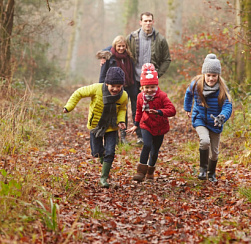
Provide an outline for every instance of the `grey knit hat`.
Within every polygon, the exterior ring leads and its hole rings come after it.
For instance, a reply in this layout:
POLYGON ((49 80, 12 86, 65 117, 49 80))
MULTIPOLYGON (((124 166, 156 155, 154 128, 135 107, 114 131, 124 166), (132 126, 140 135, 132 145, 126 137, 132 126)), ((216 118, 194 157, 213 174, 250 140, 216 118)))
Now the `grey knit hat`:
POLYGON ((204 62, 202 66, 202 74, 210 73, 214 73, 219 74, 221 73, 221 66, 220 62, 217 58, 215 54, 208 54, 204 60, 204 62))
POLYGON ((123 85, 125 81, 125 74, 123 70, 119 67, 110 67, 107 72, 106 75, 105 79, 105 83, 110 84, 119 84, 123 85))

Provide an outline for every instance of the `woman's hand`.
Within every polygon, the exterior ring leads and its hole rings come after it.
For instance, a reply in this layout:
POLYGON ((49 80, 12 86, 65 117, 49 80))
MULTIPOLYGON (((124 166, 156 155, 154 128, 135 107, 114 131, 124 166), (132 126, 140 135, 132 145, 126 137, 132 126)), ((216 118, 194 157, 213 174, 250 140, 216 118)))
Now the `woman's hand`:
POLYGON ((105 62, 106 64, 106 59, 105 58, 101 58, 100 61, 100 66, 102 66, 105 62))
POLYGON ((134 133, 138 127, 134 125, 134 126, 129 129, 126 130, 127 133, 134 133))
POLYGON ((65 107, 63 110, 63 113, 68 113, 68 111, 65 107))

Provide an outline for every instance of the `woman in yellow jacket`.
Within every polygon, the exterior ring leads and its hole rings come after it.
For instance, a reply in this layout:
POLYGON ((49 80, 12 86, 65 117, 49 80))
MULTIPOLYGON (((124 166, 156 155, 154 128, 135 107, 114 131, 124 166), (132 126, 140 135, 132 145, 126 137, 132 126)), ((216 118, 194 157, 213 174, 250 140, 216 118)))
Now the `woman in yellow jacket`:
POLYGON ((101 186, 107 188, 110 186, 107 182, 112 163, 114 159, 117 134, 118 132, 118 128, 122 129, 126 129, 125 120, 128 99, 128 95, 123 89, 123 85, 125 81, 125 75, 122 69, 118 67, 111 67, 107 72, 104 83, 97 83, 77 89, 72 95, 64 107, 64 113, 72 111, 80 100, 82 98, 87 97, 91 97, 91 101, 89 109, 87 128, 90 129, 90 141, 92 156, 100 158, 103 165, 100 182, 101 186))

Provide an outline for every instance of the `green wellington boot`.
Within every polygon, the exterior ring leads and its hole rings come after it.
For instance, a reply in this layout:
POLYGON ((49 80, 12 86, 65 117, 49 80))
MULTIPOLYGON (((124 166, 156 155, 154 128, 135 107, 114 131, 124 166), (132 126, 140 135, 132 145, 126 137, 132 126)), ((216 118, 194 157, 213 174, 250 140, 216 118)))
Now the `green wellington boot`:
POLYGON ((109 174, 112 164, 111 163, 103 162, 102 171, 101 175, 100 182, 101 187, 108 188, 109 188, 109 183, 108 185, 107 181, 109 174))

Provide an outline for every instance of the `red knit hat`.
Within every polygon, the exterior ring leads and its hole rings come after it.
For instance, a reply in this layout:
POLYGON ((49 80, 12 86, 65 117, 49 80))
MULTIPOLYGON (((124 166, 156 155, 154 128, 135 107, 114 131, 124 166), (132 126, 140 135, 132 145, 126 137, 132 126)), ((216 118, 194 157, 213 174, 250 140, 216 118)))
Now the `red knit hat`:
POLYGON ((151 63, 145 63, 142 67, 142 71, 140 79, 140 82, 141 86, 148 85, 158 85, 158 74, 156 70, 155 69, 154 65, 151 63))

